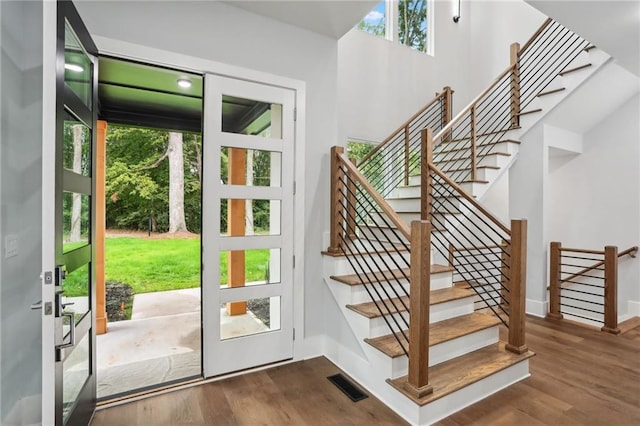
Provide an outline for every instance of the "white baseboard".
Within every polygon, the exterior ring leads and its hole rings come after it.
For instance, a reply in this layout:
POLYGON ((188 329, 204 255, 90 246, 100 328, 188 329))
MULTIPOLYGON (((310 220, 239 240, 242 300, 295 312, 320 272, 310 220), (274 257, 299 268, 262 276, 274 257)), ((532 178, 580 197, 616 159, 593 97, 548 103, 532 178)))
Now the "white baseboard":
POLYGON ((545 317, 548 312, 548 301, 541 301, 530 299, 526 299, 526 312, 527 314, 539 317, 545 317))
POLYGON ((640 316, 640 302, 636 301, 633 301, 629 300, 628 303, 628 307, 627 314, 631 317, 640 316))

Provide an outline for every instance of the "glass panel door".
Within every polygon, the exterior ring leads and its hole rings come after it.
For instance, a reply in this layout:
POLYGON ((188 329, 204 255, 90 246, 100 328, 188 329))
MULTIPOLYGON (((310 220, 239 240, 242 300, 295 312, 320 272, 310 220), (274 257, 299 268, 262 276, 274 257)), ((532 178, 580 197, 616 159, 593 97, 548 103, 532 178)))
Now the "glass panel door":
POLYGON ((95 300, 92 241, 94 233, 94 136, 97 69, 97 50, 72 3, 62 1, 45 7, 47 16, 56 16, 56 67, 55 114, 55 137, 45 138, 43 150, 43 218, 43 366, 43 424, 88 424, 95 407, 95 317, 93 311, 95 300))
POLYGON ((208 377, 292 358, 293 348, 292 294, 293 290, 293 164, 294 142, 294 91, 210 75, 206 79, 204 134, 203 243, 204 373, 208 377))

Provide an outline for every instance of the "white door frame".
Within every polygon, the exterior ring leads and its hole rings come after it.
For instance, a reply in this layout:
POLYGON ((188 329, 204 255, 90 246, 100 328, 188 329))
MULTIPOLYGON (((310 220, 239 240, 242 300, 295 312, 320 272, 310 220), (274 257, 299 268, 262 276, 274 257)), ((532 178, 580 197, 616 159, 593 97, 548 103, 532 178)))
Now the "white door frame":
MULTIPOLYGON (((202 74, 207 73, 295 90, 296 113, 294 161, 296 165, 294 178, 297 188, 305 188, 305 167, 300 165, 305 165, 306 117, 306 83, 303 81, 215 61, 210 60, 99 36, 92 36, 101 54, 162 66, 202 74)), ((293 346, 294 354, 292 362, 311 356, 318 355, 317 344, 305 339, 304 326, 305 311, 304 307, 305 259, 305 197, 304 190, 298 190, 294 202, 294 232, 296 236, 293 249, 296 260, 296 266, 294 270, 294 282, 293 297, 294 315, 293 322, 296 335, 293 346)))

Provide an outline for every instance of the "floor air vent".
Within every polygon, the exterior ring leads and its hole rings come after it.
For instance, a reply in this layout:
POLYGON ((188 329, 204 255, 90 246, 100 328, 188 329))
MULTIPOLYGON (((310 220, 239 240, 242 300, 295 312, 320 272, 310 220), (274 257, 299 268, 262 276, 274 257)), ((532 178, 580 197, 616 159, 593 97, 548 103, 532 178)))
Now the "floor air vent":
POLYGON ((326 378, 335 385, 354 402, 357 402, 368 397, 368 395, 363 392, 354 384, 342 374, 335 374, 326 378))

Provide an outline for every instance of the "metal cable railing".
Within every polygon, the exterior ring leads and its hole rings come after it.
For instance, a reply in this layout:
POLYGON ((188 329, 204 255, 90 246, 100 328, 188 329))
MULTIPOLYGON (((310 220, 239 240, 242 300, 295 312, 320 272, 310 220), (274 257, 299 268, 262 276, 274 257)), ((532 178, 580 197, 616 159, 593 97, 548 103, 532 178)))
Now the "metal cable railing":
POLYGON ((617 275, 618 259, 624 255, 636 256, 639 247, 632 247, 622 252, 618 252, 618 248, 614 246, 608 246, 601 250, 592 250, 569 248, 563 248, 559 242, 551 242, 550 247, 550 310, 548 317, 555 319, 561 319, 565 315, 578 320, 585 320, 589 323, 598 323, 603 324, 603 330, 617 334, 619 330, 617 326, 617 275))
POLYGON ((336 191, 340 194, 336 198, 338 219, 335 242, 339 251, 344 253, 354 273, 402 350, 407 356, 409 349, 409 262, 408 257, 410 253, 408 230, 397 219, 393 220, 388 214, 392 212, 382 197, 358 171, 352 163, 340 152, 334 152, 334 161, 336 165, 337 181, 336 191))
POLYGON ((509 308, 511 301, 509 283, 511 279, 511 233, 508 227, 500 222, 486 211, 443 172, 431 163, 429 167, 429 208, 427 214, 432 224, 443 231, 432 233, 433 248, 444 258, 449 260, 454 270, 454 282, 472 289, 476 295, 476 310, 487 310, 493 313, 508 327, 509 308))
POLYGON ((480 95, 439 132, 434 129, 434 163, 456 182, 478 181, 480 175, 478 171, 481 167, 486 167, 485 157, 500 151, 500 143, 504 141, 508 131, 519 127, 520 116, 536 97, 573 61, 589 46, 589 42, 553 20, 548 19, 527 43, 512 56, 512 64, 480 95))
POLYGON ((409 177, 420 174, 420 131, 425 128, 431 128, 438 132, 450 118, 451 112, 451 97, 453 92, 449 87, 445 87, 442 92, 437 94, 431 101, 369 153, 357 165, 359 170, 379 193, 385 197, 392 193, 394 189, 401 185, 409 185, 409 177))

